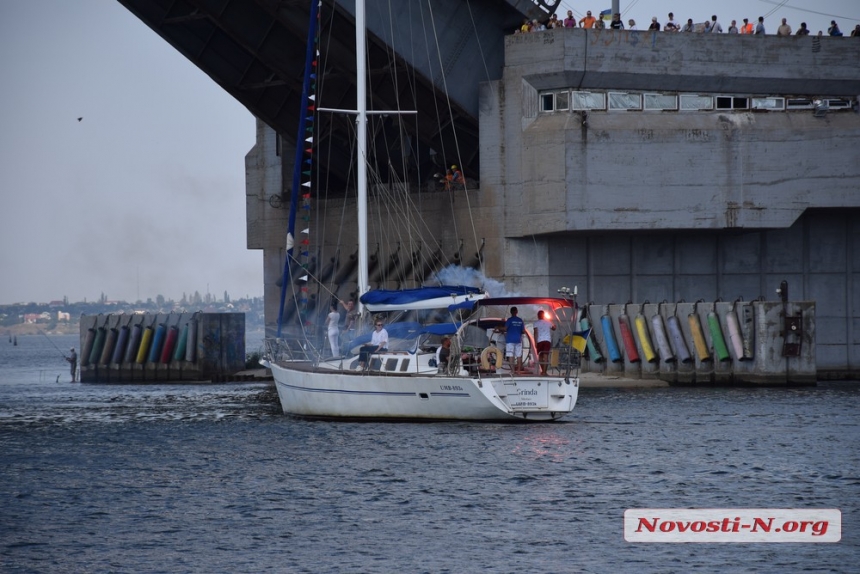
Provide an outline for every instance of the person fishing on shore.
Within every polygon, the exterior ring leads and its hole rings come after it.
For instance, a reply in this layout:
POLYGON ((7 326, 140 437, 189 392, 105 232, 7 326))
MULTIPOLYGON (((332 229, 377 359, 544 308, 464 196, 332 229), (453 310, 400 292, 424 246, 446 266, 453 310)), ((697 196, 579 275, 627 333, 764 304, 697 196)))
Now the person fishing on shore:
POLYGON ((70 363, 71 379, 72 383, 76 382, 77 359, 77 355, 73 346, 70 350, 70 356, 64 356, 65 360, 70 363))

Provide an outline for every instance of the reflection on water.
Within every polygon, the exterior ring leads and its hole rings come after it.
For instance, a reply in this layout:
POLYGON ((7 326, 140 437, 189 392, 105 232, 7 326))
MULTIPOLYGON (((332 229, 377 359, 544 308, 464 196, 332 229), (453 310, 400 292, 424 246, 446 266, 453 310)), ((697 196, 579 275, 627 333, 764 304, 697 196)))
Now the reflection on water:
POLYGON ((4 572, 260 572, 540 572, 851 571, 860 547, 860 392, 854 384, 828 384, 812 389, 675 388, 582 390, 576 412, 562 423, 530 425, 452 423, 414 424, 312 422, 281 416, 273 388, 268 384, 106 385, 55 383, 56 375, 68 376, 62 357, 48 342, 29 337, 14 350, 0 346, 0 555, 4 572), (837 544, 630 544, 623 541, 622 512, 633 507, 840 508, 843 516, 843 540, 837 544))

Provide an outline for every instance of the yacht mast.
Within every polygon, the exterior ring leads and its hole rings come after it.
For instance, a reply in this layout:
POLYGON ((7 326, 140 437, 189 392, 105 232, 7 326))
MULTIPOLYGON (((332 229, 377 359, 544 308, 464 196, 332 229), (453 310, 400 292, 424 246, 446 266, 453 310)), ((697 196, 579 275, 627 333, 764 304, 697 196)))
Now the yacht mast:
MULTIPOLYGON (((356 68, 357 116, 356 121, 357 143, 357 212, 358 234, 358 292, 359 298, 369 290, 368 264, 367 225, 367 117, 366 84, 367 77, 366 68, 366 39, 365 0, 356 0, 355 20, 356 40, 356 68)), ((359 312, 362 312, 362 306, 359 301, 359 312)))

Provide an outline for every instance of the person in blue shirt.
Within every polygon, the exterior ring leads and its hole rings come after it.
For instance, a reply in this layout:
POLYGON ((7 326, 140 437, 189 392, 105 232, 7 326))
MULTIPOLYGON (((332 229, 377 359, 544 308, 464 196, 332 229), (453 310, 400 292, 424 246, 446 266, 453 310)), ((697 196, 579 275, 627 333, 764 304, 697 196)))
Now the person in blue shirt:
POLYGON ((507 319, 504 329, 506 336, 506 358, 508 359, 512 373, 520 372, 522 366, 522 337, 525 330, 525 325, 523 320, 518 317, 518 310, 515 306, 510 309, 511 317, 507 319))

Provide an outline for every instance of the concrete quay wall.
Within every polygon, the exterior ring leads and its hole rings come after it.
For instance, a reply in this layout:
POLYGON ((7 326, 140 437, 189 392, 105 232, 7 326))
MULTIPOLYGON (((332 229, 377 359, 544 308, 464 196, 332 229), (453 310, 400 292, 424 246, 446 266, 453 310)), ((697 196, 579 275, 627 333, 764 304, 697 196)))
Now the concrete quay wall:
POLYGON ((807 208, 860 207, 860 162, 856 161, 860 140, 860 115, 851 111, 833 111, 817 118, 811 110, 773 111, 722 109, 686 111, 579 110, 542 111, 540 97, 548 91, 582 91, 712 95, 798 97, 840 97, 855 102, 860 93, 860 45, 837 38, 816 38, 819 51, 814 51, 813 38, 764 38, 559 29, 544 33, 509 36, 506 41, 506 65, 503 80, 483 85, 481 108, 481 190, 504 197, 505 235, 512 238, 533 235, 532 219, 539 216, 543 233, 590 230, 781 228, 790 227, 807 208))
POLYGON ((717 302, 605 305, 587 305, 584 311, 593 329, 593 344, 582 359, 582 371, 630 379, 660 380, 678 384, 719 384, 808 385, 817 382, 815 302, 756 301, 752 302, 717 302), (625 343, 624 330, 630 333, 625 343), (672 336, 672 322, 677 336, 672 336))
POLYGON ((82 382, 170 382, 224 380, 245 368, 245 315, 241 313, 196 313, 118 314, 82 316, 80 322, 79 366, 82 382))

